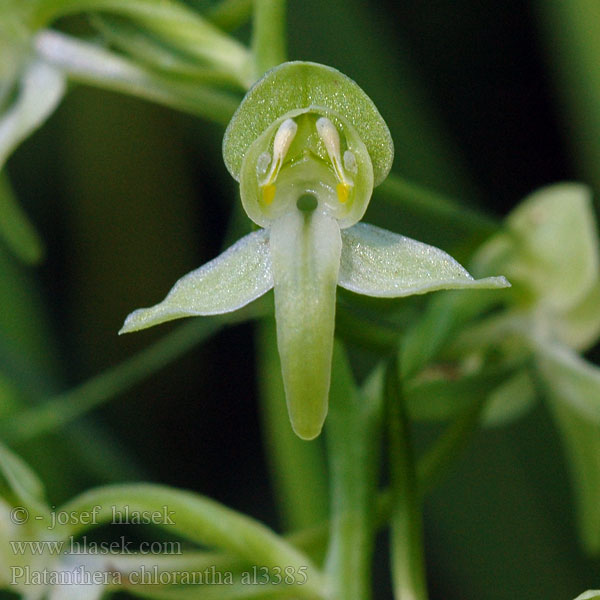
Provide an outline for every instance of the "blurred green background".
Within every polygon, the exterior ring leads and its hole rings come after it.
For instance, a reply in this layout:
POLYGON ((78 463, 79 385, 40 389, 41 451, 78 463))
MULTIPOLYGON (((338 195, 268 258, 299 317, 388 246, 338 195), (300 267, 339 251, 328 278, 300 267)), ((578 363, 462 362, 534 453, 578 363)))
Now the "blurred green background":
MULTIPOLYGON (((2 322, 20 343, 0 348, 0 358, 33 397, 69 388, 106 369, 164 335, 171 325, 118 339, 116 332, 131 309, 158 302, 178 277, 216 255, 225 241, 228 212, 238 200, 236 186, 221 161, 221 127, 116 94, 81 87, 73 90, 51 120, 12 156, 7 167, 17 195, 48 245, 44 264, 32 270, 19 265, 0 247, 2 322)), ((595 125, 584 116, 574 120, 572 95, 591 91, 566 88, 563 60, 571 42, 569 24, 559 20, 561 0, 439 0, 435 2, 332 0, 289 0, 289 57, 328 63, 355 79, 374 101, 391 128, 396 147, 395 172, 500 217, 536 187, 569 178, 600 185, 600 170, 581 140, 581 129, 595 125)), ((257 402, 252 325, 233 326, 64 431, 23 444, 16 449, 39 471, 55 504, 92 485, 120 480, 148 480, 195 490, 278 526, 265 463, 257 402)), ((557 435, 545 409, 541 406, 518 423, 481 433, 459 463, 426 502, 426 543, 429 585, 432 599, 571 599, 586 589, 600 587, 600 561, 585 558, 578 546, 566 467, 557 435)), ((460 246, 460 233, 377 203, 376 194, 365 220, 451 250, 460 246)), ((390 597, 383 550, 375 571, 382 598, 390 597)))

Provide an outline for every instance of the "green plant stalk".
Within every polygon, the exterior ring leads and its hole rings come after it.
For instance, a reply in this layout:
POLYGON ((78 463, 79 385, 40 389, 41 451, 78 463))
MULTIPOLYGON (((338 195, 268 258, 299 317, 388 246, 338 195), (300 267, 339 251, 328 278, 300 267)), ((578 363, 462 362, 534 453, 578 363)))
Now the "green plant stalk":
POLYGON ((353 380, 343 346, 337 343, 334 353, 329 415, 326 425, 326 436, 330 467, 331 510, 329 544, 326 561, 326 571, 332 588, 331 598, 337 600, 368 600, 371 596, 370 568, 374 544, 375 529, 374 512, 380 450, 382 410, 381 372, 377 370, 364 393, 360 393, 353 380))
POLYGON ((416 473, 418 485, 418 494, 422 498, 433 489, 442 476, 447 472, 449 467, 465 448, 477 430, 479 425, 484 403, 478 399, 464 408, 461 412, 440 436, 433 445, 417 463, 416 473))
POLYGON ((582 167, 582 175, 595 186, 596 191, 600 190, 600 175, 598 169, 600 162, 600 72, 598 68, 600 53, 600 4, 595 0, 539 0, 537 4, 537 10, 542 27, 548 60, 556 74, 556 90, 566 109, 565 122, 571 131, 571 145, 582 167))
POLYGON ((168 0, 129 0, 125 3, 121 0, 54 0, 40 4, 30 17, 30 25, 34 31, 46 26, 57 18, 78 12, 105 11, 121 15, 129 18, 216 69, 235 75, 240 84, 246 86, 252 82, 249 77, 250 57, 248 50, 234 38, 224 33, 203 18, 196 12, 177 2, 168 0))
MULTIPOLYGON (((262 524, 204 497, 188 492, 151 484, 108 486, 88 491, 65 504, 60 510, 72 514, 91 513, 97 505, 95 524, 112 522, 115 514, 147 511, 154 512, 159 507, 164 507, 165 517, 159 525, 167 531, 204 546, 219 548, 248 561, 252 564, 264 566, 269 569, 291 567, 295 573, 306 572, 306 583, 293 587, 296 597, 318 599, 323 597, 324 583, 321 573, 306 556, 262 524)), ((80 521, 72 527, 68 534, 77 535, 90 525, 80 521)))
POLYGON ((250 19, 252 15, 253 5, 253 0, 222 0, 220 3, 210 8, 206 16, 211 22, 224 31, 230 31, 236 29, 250 19))
POLYGON ((397 346, 400 329, 395 324, 387 322, 383 318, 379 319, 375 316, 349 304, 341 303, 338 295, 338 303, 336 309, 336 334, 340 339, 365 349, 372 350, 384 356, 397 346))
POLYGON ((191 56, 184 51, 170 45, 155 34, 142 30, 134 24, 117 17, 96 14, 90 17, 90 22, 101 34, 107 43, 137 61, 142 65, 151 67, 171 78, 179 77, 194 81, 204 85, 231 85, 240 87, 240 83, 233 74, 215 70, 209 66, 199 65, 197 59, 191 56))
MULTIPOLYGON (((418 496, 423 500, 440 479, 447 471, 450 464, 460 455, 478 429, 480 415, 484 405, 482 402, 476 402, 464 409, 440 436, 429 450, 417 461, 416 472, 418 496)), ((312 527, 289 534, 286 539, 294 545, 312 557, 319 557, 325 548, 327 543, 330 526, 329 522, 324 522, 312 527)), ((393 512, 395 499, 392 488, 390 488, 380 491, 376 498, 373 514, 376 531, 380 530, 389 523, 393 512)))
POLYGON ((461 204, 452 198, 394 174, 390 174, 386 180, 376 189, 376 194, 393 206, 403 210, 408 210, 429 220, 434 219, 444 223, 446 227, 456 227, 484 237, 491 235, 500 229, 500 223, 484 213, 461 204))
POLYGON ((105 402, 123 392, 197 345, 205 341, 221 329, 225 324, 239 322, 261 313, 263 304, 258 303, 245 310, 227 318, 222 317, 197 319, 184 324, 157 342, 120 364, 106 371, 75 388, 52 398, 40 405, 29 409, 10 418, 9 422, 0 422, 0 430, 4 439, 14 443, 28 441, 40 435, 64 426, 105 402))
MULTIPOLYGON (((2 422, 1 433, 4 440, 12 440, 10 434, 12 422, 18 418, 16 413, 28 409, 30 399, 46 397, 58 387, 59 369, 54 341, 48 326, 44 309, 40 301, 40 295, 27 272, 0 246, 0 343, 0 358, 3 364, 3 372, 15 386, 17 400, 9 417, 2 422)), ((23 453, 29 458, 35 457, 37 466, 43 465, 45 474, 53 483, 54 489, 68 490, 74 478, 73 474, 85 464, 89 474, 107 479, 114 477, 133 477, 136 470, 126 456, 120 455, 119 462, 115 463, 114 444, 100 427, 82 424, 60 439, 33 440, 23 446, 23 453), (62 463, 67 460, 71 461, 71 469, 64 467, 62 463), (89 457, 87 461, 84 457, 86 451, 89 457)))
POLYGON ((73 81, 133 95, 206 118, 224 125, 228 123, 239 103, 237 97, 208 85, 172 78, 142 67, 132 61, 97 46, 57 32, 45 30, 36 35, 35 46, 40 56, 46 61, 64 71, 69 78, 73 81))
POLYGON ((259 323, 257 332, 259 389, 266 455, 271 467, 271 472, 281 517, 286 530, 300 530, 325 521, 327 517, 328 498, 324 457, 320 440, 307 442, 297 437, 291 428, 287 411, 279 358, 277 352, 275 324, 273 318, 266 318, 259 323))
POLYGON ((415 464, 408 419, 399 387, 396 362, 394 358, 388 367, 386 378, 386 391, 389 437, 389 452, 392 501, 391 526, 391 565, 394 594, 395 600, 427 600, 427 594, 423 548, 422 516, 415 464))
POLYGON ((285 31, 286 5, 285 0, 254 0, 254 7, 252 48, 255 66, 255 79, 259 78, 268 70, 286 60, 286 35, 285 31))

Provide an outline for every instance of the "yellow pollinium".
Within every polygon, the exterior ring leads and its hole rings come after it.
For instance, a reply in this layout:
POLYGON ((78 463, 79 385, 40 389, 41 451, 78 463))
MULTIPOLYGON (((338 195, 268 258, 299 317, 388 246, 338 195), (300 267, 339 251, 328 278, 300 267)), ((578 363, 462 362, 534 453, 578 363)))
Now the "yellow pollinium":
POLYGON ((346 203, 349 197, 352 186, 347 183, 343 182, 338 184, 336 189, 339 202, 343 204, 346 203))
POLYGON ((268 183, 262 187, 262 198, 265 205, 269 206, 273 202, 275 195, 276 189, 276 185, 268 183))

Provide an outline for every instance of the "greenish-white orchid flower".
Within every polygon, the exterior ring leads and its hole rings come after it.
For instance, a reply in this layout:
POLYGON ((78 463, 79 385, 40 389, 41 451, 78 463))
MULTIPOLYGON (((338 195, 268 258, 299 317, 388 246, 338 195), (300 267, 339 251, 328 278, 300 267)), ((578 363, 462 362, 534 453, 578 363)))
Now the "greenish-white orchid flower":
MULTIPOLYGON (((572 476, 574 493, 578 508, 578 526, 582 543, 589 554, 600 555, 600 508, 598 501, 600 490, 600 368, 580 354, 597 344, 600 337, 600 254, 596 216, 590 188, 580 183, 562 182, 538 190, 526 198, 507 218, 503 231, 492 238, 478 251, 473 262, 474 272, 485 272, 491 268, 501 268, 515 285, 506 299, 506 308, 456 337, 455 344, 463 351, 485 354, 491 348, 494 355, 514 355, 518 351, 531 355, 536 386, 530 381, 530 389, 541 391, 550 408, 563 441, 572 476)), ((527 409, 532 403, 519 387, 512 386, 513 398, 527 409)), ((524 368, 514 376, 525 382, 531 377, 529 368, 524 368)))
POLYGON ((115 556, 119 559, 120 555, 102 556, 69 551, 69 529, 52 519, 43 484, 37 476, 22 459, 0 443, 0 589, 8 590, 24 600, 99 600, 104 595, 105 587, 99 583, 102 579, 110 580, 109 573, 114 567, 115 556))
POLYGON ((389 130, 373 103, 354 81, 332 68, 309 62, 290 62, 272 69, 248 92, 229 125, 224 137, 223 152, 228 170, 240 184, 241 199, 248 216, 261 228, 238 241, 220 256, 180 279, 162 303, 150 308, 137 310, 128 316, 120 333, 138 330, 180 317, 226 313, 239 309, 274 287, 278 345, 289 414, 294 431, 302 438, 311 439, 319 435, 327 413, 337 284, 356 293, 380 297, 401 297, 443 289, 508 287, 508 283, 502 276, 476 280, 451 257, 439 249, 374 226, 358 223, 366 211, 373 188, 387 176, 393 159, 393 146, 389 130))

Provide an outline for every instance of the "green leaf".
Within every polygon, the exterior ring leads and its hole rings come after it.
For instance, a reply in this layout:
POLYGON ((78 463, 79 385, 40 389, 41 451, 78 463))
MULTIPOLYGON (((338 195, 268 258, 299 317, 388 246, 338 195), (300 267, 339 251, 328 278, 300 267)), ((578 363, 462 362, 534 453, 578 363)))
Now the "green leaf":
POLYGON ((9 486, 20 501, 29 507, 39 509, 45 507, 45 490, 41 481, 37 476, 23 460, 2 444, 0 444, 0 469, 9 486))
POLYGON ((15 102, 4 114, 0 120, 0 171, 13 150, 42 124, 56 108, 65 93, 65 78, 61 71, 41 61, 34 61, 28 67, 22 77, 20 91, 15 102))
POLYGON ((26 49, 27 45, 29 32, 25 30, 15 17, 4 9, 0 23, 0 56, 3 58, 0 61, 0 110, 4 109, 7 102, 13 92, 18 80, 23 63, 26 61, 27 55, 26 49))
POLYGON ((339 285, 354 292, 379 297, 401 297, 444 289, 477 289, 502 288, 510 285, 504 277, 492 277, 476 280, 456 261, 440 249, 368 224, 361 223, 342 231, 343 244, 339 280, 339 285))
POLYGON ((261 296, 274 286, 271 271, 271 262, 268 241, 269 233, 264 229, 246 235, 218 257, 179 279, 163 301, 151 308, 139 309, 129 315, 119 333, 126 333, 143 329, 171 320, 183 317, 222 314, 237 310, 261 296))
POLYGON ((507 376, 506 380, 489 394, 482 416, 482 426, 501 426, 506 425, 522 417, 534 407, 537 398, 535 386, 527 369, 521 369, 511 376, 507 376))
POLYGON ((0 172, 0 235, 16 256, 26 263, 34 264, 40 261, 44 253, 43 243, 34 227, 23 210, 18 204, 5 174, 0 172))
POLYGON ((341 249, 340 229, 336 221, 318 210, 309 213, 293 210, 275 221, 272 226, 270 242, 275 294, 275 304, 278 345, 289 414, 293 429, 302 439, 311 439, 319 435, 327 412, 334 330, 336 289, 341 249))
POLYGON ((562 403, 567 404, 583 418, 600 426, 600 368, 586 361, 569 348, 561 345, 547 343, 540 346, 537 353, 537 362, 540 374, 552 395, 558 397, 562 403))
POLYGON ((433 443, 417 462, 416 471, 419 495, 423 497, 448 473, 456 459, 469 443, 479 428, 481 421, 481 414, 485 399, 476 396, 471 402, 466 404, 433 443))
POLYGON ((297 61, 285 63, 269 71, 248 92, 231 121, 226 131, 223 143, 223 153, 226 165, 232 176, 238 181, 246 152, 255 140, 273 123, 285 114, 297 109, 306 109, 312 106, 330 110, 346 120, 356 129, 372 160, 375 185, 383 181, 390 169, 393 158, 393 144, 387 126, 371 100, 354 81, 333 68, 315 63, 297 61))

